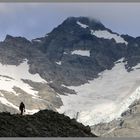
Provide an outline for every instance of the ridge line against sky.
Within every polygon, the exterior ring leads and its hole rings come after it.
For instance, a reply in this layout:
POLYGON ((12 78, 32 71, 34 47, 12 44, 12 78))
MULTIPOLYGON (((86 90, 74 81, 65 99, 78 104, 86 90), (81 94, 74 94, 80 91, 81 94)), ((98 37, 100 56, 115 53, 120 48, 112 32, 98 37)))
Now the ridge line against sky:
POLYGON ((25 37, 30 40, 39 37, 45 36, 45 34, 51 32, 53 28, 57 27, 60 24, 68 17, 72 16, 76 17, 80 16, 91 17, 101 21, 105 26, 113 31, 118 33, 121 34, 127 34, 135 37, 140 36, 140 27, 139 29, 140 21, 139 17, 140 9, 140 3, 0 3, 0 28, 1 28, 0 32, 1 36, 0 35, 0 40, 4 40, 6 35, 8 34, 14 36, 21 36, 25 37))

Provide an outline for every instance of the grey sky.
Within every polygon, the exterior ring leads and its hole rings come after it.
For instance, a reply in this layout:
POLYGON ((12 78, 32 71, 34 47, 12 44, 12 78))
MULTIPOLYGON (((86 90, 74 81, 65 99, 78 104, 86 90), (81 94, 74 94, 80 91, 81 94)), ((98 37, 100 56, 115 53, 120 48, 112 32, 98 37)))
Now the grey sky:
POLYGON ((118 33, 123 34, 128 34, 134 36, 140 36, 140 17, 139 19, 140 13, 140 3, 0 3, 0 40, 3 40, 5 38, 6 34, 9 34, 15 36, 23 36, 29 39, 31 39, 43 36, 47 33, 51 31, 54 27, 56 27, 64 21, 67 17, 72 16, 86 16, 98 19, 99 20, 107 27, 118 33))

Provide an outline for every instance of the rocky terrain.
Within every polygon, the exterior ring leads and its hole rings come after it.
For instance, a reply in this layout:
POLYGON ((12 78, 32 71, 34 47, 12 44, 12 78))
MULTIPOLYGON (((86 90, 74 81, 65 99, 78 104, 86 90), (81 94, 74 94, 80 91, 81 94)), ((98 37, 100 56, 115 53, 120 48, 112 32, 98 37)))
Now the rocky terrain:
POLYGON ((122 112, 121 118, 114 120, 108 123, 101 123, 97 125, 91 127, 92 131, 92 133, 94 133, 99 136, 102 137, 140 137, 140 100, 135 101, 132 105, 130 105, 128 110, 123 113, 122 112))
POLYGON ((92 134, 89 126, 85 126, 80 123, 76 122, 76 120, 74 119, 70 119, 69 117, 62 115, 64 114, 59 114, 56 112, 55 112, 48 110, 43 110, 33 115, 28 115, 22 116, 18 114, 11 115, 10 113, 6 112, 0 113, 0 137, 96 137, 96 135, 92 134))

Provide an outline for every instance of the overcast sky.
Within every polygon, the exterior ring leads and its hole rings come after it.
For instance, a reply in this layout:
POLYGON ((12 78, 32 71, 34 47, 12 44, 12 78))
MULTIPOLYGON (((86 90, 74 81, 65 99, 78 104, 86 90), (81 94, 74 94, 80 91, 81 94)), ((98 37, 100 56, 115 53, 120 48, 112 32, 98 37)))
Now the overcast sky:
POLYGON ((49 32, 55 27, 56 27, 64 21, 67 17, 72 16, 86 16, 98 19, 99 20, 107 27, 118 33, 123 34, 128 34, 135 37, 140 35, 140 3, 0 3, 0 40, 4 40, 5 37, 7 33, 8 34, 15 36, 22 36, 27 38, 31 40, 31 39, 44 36, 45 34, 49 32))

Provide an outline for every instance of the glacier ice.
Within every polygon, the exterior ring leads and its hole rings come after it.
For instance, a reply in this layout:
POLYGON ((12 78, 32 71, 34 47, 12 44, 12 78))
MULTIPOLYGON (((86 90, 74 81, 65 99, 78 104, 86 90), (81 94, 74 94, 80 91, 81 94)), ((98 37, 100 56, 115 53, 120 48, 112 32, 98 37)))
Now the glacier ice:
MULTIPOLYGON (((66 86, 67 88, 75 90, 77 94, 73 94, 61 95, 60 96, 64 105, 57 109, 59 113, 64 113, 70 117, 75 118, 77 112, 79 112, 78 117, 78 121, 81 122, 86 125, 94 125, 103 122, 108 122, 118 118, 121 117, 121 113, 128 109, 129 105, 131 105, 135 100, 140 98, 140 77, 138 76, 140 72, 140 69, 134 69, 133 71, 129 72, 125 69, 125 63, 123 62, 123 58, 117 62, 119 62, 120 63, 115 63, 115 66, 110 70, 106 70, 99 74, 99 77, 84 84, 79 86, 66 86)), ((140 67, 139 63, 135 68, 140 67)), ((64 86, 66 85, 61 85, 64 86)))

